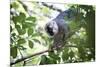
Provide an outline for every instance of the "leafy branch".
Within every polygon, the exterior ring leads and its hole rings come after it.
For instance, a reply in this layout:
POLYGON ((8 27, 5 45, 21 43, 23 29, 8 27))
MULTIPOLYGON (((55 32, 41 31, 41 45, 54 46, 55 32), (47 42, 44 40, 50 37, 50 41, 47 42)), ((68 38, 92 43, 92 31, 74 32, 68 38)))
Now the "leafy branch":
MULTIPOLYGON (((36 53, 33 54, 22 58, 18 59, 14 62, 11 62, 10 65, 13 65, 20 62, 32 57, 38 55, 48 52, 58 49, 62 48, 63 47, 75 47, 76 48, 78 46, 68 45, 64 45, 66 46, 58 47, 53 49, 49 49, 36 53)), ((71 34, 67 37, 69 38, 76 32, 71 32, 68 34, 71 34)))

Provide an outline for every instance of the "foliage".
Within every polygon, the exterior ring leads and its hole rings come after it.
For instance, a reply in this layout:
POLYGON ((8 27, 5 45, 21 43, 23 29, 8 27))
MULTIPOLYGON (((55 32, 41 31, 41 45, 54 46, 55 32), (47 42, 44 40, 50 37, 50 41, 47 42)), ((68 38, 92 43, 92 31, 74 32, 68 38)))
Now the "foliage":
MULTIPOLYGON (((49 38, 42 27, 41 27, 43 23, 45 26, 46 20, 51 19, 47 16, 51 16, 51 15, 54 11, 57 12, 56 10, 51 9, 48 7, 42 5, 37 2, 27 2, 29 6, 25 7, 26 4, 20 1, 13 1, 15 2, 11 2, 10 7, 11 5, 10 12, 10 20, 11 18, 10 27, 10 50, 11 56, 10 54, 11 62, 18 59, 19 58, 23 58, 23 57, 49 48, 50 45, 51 47, 52 41, 53 43, 52 38, 49 38), (31 7, 32 9, 33 10, 29 10, 28 7, 31 7)), ((77 46, 75 47, 65 47, 59 50, 53 50, 55 51, 45 53, 38 56, 34 56, 33 58, 27 60, 33 60, 28 63, 28 61, 24 64, 25 61, 15 64, 14 66, 16 66, 23 65, 21 64, 22 62, 24 66, 25 65, 36 65, 43 64, 41 65, 48 64, 52 64, 69 63, 84 62, 91 61, 95 61, 95 7, 91 5, 69 5, 65 4, 65 6, 69 6, 67 7, 72 8, 78 9, 80 10, 78 15, 77 15, 76 19, 68 23, 71 31, 75 31, 75 33, 69 38, 68 39, 66 44, 64 45, 68 45, 77 46)))

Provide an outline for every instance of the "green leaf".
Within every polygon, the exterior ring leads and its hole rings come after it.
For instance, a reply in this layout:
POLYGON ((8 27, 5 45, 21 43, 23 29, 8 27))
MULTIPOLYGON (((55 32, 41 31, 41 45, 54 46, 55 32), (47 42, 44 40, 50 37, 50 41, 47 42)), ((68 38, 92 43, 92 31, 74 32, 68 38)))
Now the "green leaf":
POLYGON ((17 54, 17 47, 15 45, 13 48, 12 46, 10 52, 12 57, 15 58, 16 58, 17 54))
POLYGON ((17 16, 13 16, 15 17, 12 17, 11 21, 12 19, 15 24, 18 22, 17 16))
POLYGON ((20 36, 21 35, 22 35, 26 33, 26 30, 25 29, 21 29, 20 25, 15 25, 16 28, 20 36))
MULTIPOLYGON (((32 37, 36 37, 40 35, 36 33, 34 33, 33 32, 32 37)), ((41 35, 41 37, 42 37, 42 36, 41 35)))
POLYGON ((20 25, 15 25, 15 27, 17 30, 18 32, 20 28, 21 30, 20 25))
POLYGON ((72 59, 74 56, 74 52, 72 50, 69 54, 72 59))
POLYGON ((28 30, 28 35, 32 35, 33 31, 32 27, 31 29, 30 27, 28 30))
POLYGON ((25 29, 21 29, 19 33, 21 35, 25 34, 26 32, 26 30, 25 29))
POLYGON ((21 45, 17 47, 19 48, 18 49, 22 50, 26 50, 27 48, 21 45))
POLYGON ((41 60, 40 64, 44 65, 45 64, 56 64, 56 60, 51 58, 46 57, 48 56, 43 55, 41 56, 41 60))
POLYGON ((20 13, 20 15, 18 16, 13 17, 12 19, 15 23, 16 25, 17 22, 21 23, 25 22, 25 19, 26 17, 24 13, 20 13))
POLYGON ((11 4, 12 8, 13 8, 17 9, 19 6, 16 2, 14 2, 11 4))
POLYGON ((32 48, 33 48, 34 43, 33 42, 29 40, 29 47, 32 48))
POLYGON ((27 27, 25 23, 22 24, 22 29, 26 29, 27 27))
POLYGON ((20 27, 20 25, 15 25, 15 27, 17 30, 20 35, 21 30, 22 31, 20 27))
POLYGON ((40 63, 41 65, 46 64, 47 60, 47 57, 44 55, 42 55, 41 58, 41 62, 40 63))
POLYGON ((19 34, 19 36, 22 30, 19 28, 17 28, 17 30, 19 34))
POLYGON ((64 48, 64 53, 63 51, 62 57, 63 61, 64 61, 68 60, 69 56, 68 52, 68 48, 64 48))
POLYGON ((51 57, 49 58, 55 59, 52 61, 56 60, 59 60, 60 59, 59 55, 54 53, 55 52, 49 52, 49 55, 47 55, 51 57))
POLYGON ((18 28, 17 30, 18 30, 19 35, 22 35, 26 33, 26 31, 27 30, 23 29, 18 28))
POLYGON ((23 24, 25 28, 29 28, 35 26, 33 25, 35 24, 26 22, 23 24))
POLYGON ((20 15, 18 17, 18 21, 20 22, 24 22, 26 17, 24 13, 20 13, 20 15))
POLYGON ((38 44, 42 43, 37 39, 33 39, 34 41, 40 43, 38 44))
POLYGON ((50 9, 46 7, 44 7, 43 9, 42 7, 42 12, 45 14, 50 14, 49 10, 50 12, 50 9))
POLYGON ((20 25, 15 25, 15 28, 20 28, 20 25))
POLYGON ((18 42, 18 44, 22 44, 26 42, 25 39, 19 39, 18 42))
POLYGON ((12 35, 11 33, 12 37, 16 36, 16 33, 12 33, 12 35))
POLYGON ((34 17, 29 17, 27 18, 26 19, 26 20, 34 22, 36 21, 36 18, 34 17))

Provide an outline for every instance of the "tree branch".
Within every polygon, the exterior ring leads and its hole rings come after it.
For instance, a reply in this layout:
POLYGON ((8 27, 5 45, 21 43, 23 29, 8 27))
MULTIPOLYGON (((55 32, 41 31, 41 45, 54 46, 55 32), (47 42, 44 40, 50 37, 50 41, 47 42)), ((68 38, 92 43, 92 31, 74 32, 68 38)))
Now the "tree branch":
MULTIPOLYGON (((53 49, 49 49, 36 53, 29 56, 24 57, 16 60, 15 62, 11 62, 10 65, 13 65, 20 62, 32 57, 38 55, 48 52, 55 50, 57 49, 55 47, 55 49, 51 50, 53 49)), ((68 45, 65 47, 78 47, 76 46, 68 45)), ((57 48, 58 49, 61 49, 59 48, 61 47, 57 48)))
POLYGON ((29 56, 24 57, 19 59, 14 62, 11 62, 10 65, 11 65, 15 64, 24 60, 32 57, 38 55, 42 54, 49 51, 50 50, 46 50, 44 51, 43 51, 33 54, 29 56))
POLYGON ((62 12, 62 10, 53 6, 54 5, 49 5, 44 2, 42 2, 43 5, 53 10, 55 10, 59 12, 62 12))

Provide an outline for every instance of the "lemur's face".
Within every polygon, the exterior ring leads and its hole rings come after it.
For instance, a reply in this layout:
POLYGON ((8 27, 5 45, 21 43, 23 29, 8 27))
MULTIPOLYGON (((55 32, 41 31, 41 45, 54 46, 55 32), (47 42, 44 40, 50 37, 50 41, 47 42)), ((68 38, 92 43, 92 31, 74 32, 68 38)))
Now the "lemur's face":
POLYGON ((47 23, 45 28, 47 33, 51 36, 53 36, 57 34, 58 32, 58 26, 56 22, 55 21, 51 21, 47 23))

